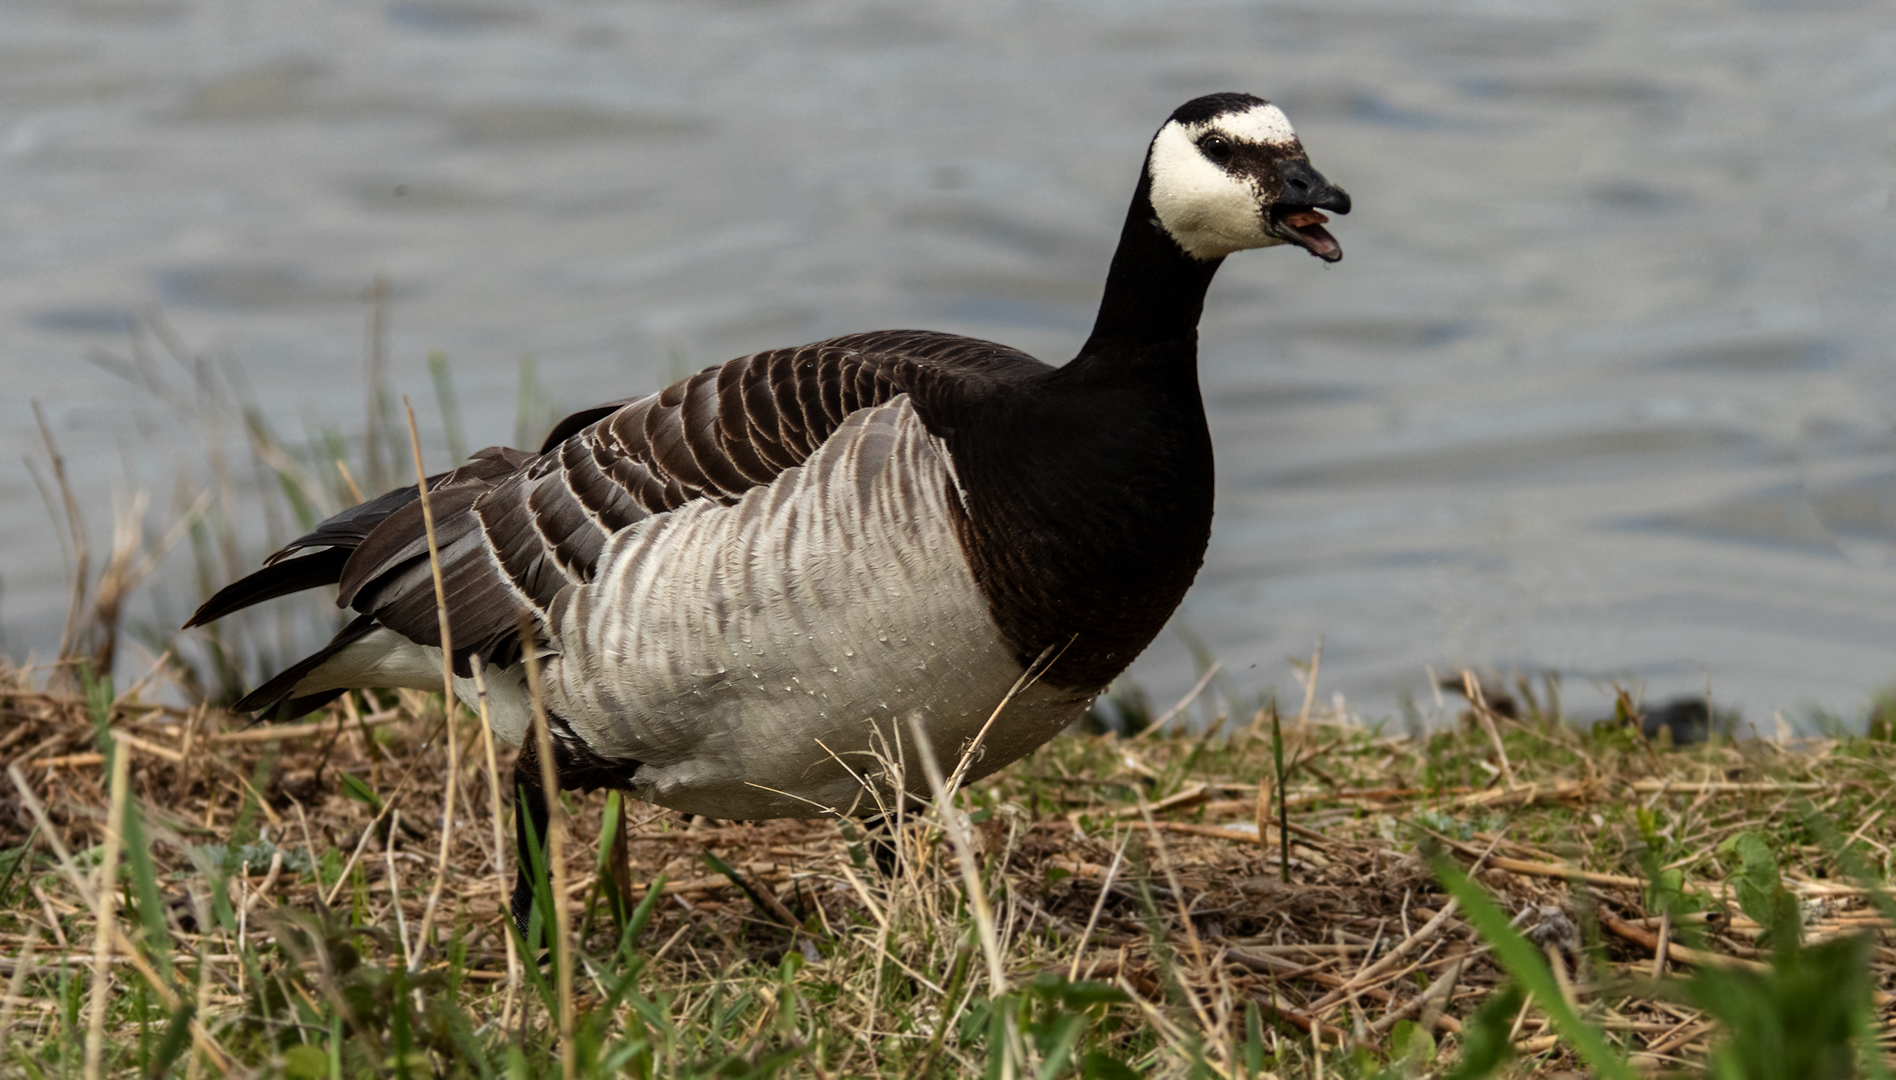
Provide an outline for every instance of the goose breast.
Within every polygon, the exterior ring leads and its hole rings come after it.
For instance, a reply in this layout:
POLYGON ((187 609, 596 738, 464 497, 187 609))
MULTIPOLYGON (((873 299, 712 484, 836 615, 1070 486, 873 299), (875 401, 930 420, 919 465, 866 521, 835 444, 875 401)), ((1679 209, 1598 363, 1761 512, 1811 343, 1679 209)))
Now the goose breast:
MULTIPOLYGON (((863 779, 893 787, 884 765, 901 758, 907 791, 928 793, 913 735, 922 730, 946 772, 1024 673, 998 631, 954 533, 951 516, 959 492, 944 443, 927 432, 906 394, 882 405, 856 412, 805 462, 727 505, 703 499, 628 527, 609 542, 594 580, 563 592, 549 615, 558 652, 545 658, 549 704, 600 757, 640 762, 630 782, 636 795, 675 809, 724 817, 811 816, 849 810, 868 800, 863 779)), ((999 767, 1046 741, 1083 711, 1091 695, 1035 685, 1015 696, 989 734, 973 776, 999 767)))

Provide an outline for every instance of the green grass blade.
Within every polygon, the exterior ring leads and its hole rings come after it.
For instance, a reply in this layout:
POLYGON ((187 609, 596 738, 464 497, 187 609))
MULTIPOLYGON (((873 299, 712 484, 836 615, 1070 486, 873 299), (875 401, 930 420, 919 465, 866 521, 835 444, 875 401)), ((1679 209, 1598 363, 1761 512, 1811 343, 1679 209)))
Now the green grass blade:
POLYGON ((1513 1054, 1510 1032, 1514 1018, 1521 1006, 1522 996, 1518 985, 1510 983, 1484 1001, 1471 1020, 1465 1022, 1460 1037, 1460 1062, 1445 1080, 1484 1080, 1494 1074, 1513 1054))
POLYGON ((109 775, 116 743, 111 734, 111 709, 115 696, 113 680, 109 672, 102 675, 95 672, 90 662, 81 662, 78 667, 78 673, 99 749, 106 759, 104 763, 105 770, 109 775))
POLYGON ((1639 1080, 1639 1076, 1608 1043, 1602 1030, 1579 1016, 1569 1006, 1539 952, 1512 926, 1500 907, 1447 856, 1438 855, 1432 860, 1436 875, 1451 895, 1459 901, 1470 922, 1494 950, 1494 957, 1550 1017, 1559 1032, 1598 1075, 1613 1080, 1639 1080))
POLYGON ((1271 723, 1271 744, 1276 805, 1275 810, 1279 826, 1279 856, 1281 881, 1288 885, 1291 880, 1289 859, 1290 845, 1288 821, 1287 795, 1288 775, 1285 765, 1280 715, 1274 699, 1269 708, 1271 723))
POLYGON ((448 361, 444 353, 437 351, 429 354, 428 365, 442 419, 449 456, 452 463, 457 464, 467 459, 467 452, 463 429, 462 417, 453 385, 448 361))
POLYGON ((183 1051, 188 1042, 190 1024, 195 1012, 195 1001, 187 997, 171 1015, 164 1034, 153 1053, 146 1070, 146 1076, 163 1077, 183 1051))
POLYGON ((1042 1062, 1035 1075, 1035 1080, 1053 1080, 1065 1069, 1074 1048, 1085 1031, 1086 1019, 1083 1015, 1071 1014, 1061 1018, 1042 1062))
POLYGON ((30 861, 34 844, 40 834, 40 824, 36 821, 25 842, 10 851, 12 857, 5 875, 0 878, 0 906, 7 905, 12 881, 24 863, 30 861))
MULTIPOLYGON (((715 872, 725 877, 743 893, 752 905, 760 921, 767 922, 773 925, 781 925, 779 920, 754 886, 748 880, 714 852, 707 848, 703 853, 703 858, 707 866, 715 872)), ((785 929, 796 930, 794 925, 785 929)))
POLYGON ((144 945, 156 958, 159 971, 169 978, 171 971, 171 936, 150 850, 145 840, 142 819, 136 801, 127 800, 121 828, 131 881, 144 931, 144 945))

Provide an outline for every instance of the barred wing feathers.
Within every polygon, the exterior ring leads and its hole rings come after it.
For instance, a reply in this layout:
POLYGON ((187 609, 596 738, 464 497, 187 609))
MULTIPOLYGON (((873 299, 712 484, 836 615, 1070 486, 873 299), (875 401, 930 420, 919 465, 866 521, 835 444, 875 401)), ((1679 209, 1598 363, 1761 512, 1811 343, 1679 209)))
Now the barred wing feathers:
MULTIPOLYGON (((473 657, 504 667, 518 660, 522 619, 539 629, 563 588, 591 581, 608 539, 637 522, 702 499, 726 505, 808 459, 853 413, 903 394, 1003 384, 1050 369, 1019 351, 976 339, 921 331, 884 331, 752 354, 700 372, 652 395, 585 410, 558 424, 539 455, 499 447, 480 451, 466 466, 428 479, 456 669, 466 676, 473 657)), ((197 625, 266 599, 325 584, 339 584, 338 604, 361 613, 331 644, 250 693, 239 708, 300 716, 341 692, 309 693, 324 662, 380 626, 420 646, 441 646, 421 504, 412 485, 343 512, 270 557, 263 569, 218 592, 186 624, 197 625)))

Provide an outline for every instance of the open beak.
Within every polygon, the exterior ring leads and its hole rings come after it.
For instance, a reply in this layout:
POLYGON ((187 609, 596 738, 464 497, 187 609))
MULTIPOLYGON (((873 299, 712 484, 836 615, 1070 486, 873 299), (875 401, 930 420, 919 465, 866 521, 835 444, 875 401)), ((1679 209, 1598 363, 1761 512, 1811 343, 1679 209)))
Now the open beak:
POLYGON ((1347 214, 1351 207, 1350 197, 1344 190, 1330 183, 1303 158, 1279 160, 1278 169, 1282 184, 1278 200, 1269 210, 1268 223, 1273 233, 1285 241, 1299 245, 1326 262, 1339 262, 1343 254, 1340 244, 1323 226, 1330 219, 1319 210, 1329 210, 1339 214, 1347 214))

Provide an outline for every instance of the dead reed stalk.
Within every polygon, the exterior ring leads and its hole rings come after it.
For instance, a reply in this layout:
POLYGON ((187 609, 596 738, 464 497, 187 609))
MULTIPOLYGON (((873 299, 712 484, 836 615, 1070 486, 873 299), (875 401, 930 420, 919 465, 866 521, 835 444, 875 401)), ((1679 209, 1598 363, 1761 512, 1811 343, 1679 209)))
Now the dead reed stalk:
MULTIPOLYGON (((457 700, 454 683, 452 638, 429 488, 413 408, 404 396, 403 402, 424 525, 440 642, 443 686, 443 722, 448 764, 443 783, 440 838, 435 877, 429 893, 410 966, 413 971, 426 949, 447 874, 454 822, 454 799, 460 774, 459 743, 454 726, 457 700)), ((483 663, 477 655, 470 658, 470 665, 483 663)))
MULTIPOLYGON (((551 879, 553 908, 552 949, 555 971, 563 1080, 575 1080, 577 1072, 576 1047, 574 1043, 574 996, 570 901, 567 893, 564 848, 566 826, 549 723, 544 703, 542 677, 534 647, 532 625, 523 617, 519 630, 531 704, 533 730, 548 818, 546 836, 542 838, 551 879)), ((516 813, 525 813, 524 807, 516 806, 516 813)))
POLYGON ((112 983, 110 962, 113 952, 113 935, 116 929, 117 876, 128 787, 130 748, 113 746, 109 787, 110 799, 97 895, 93 973, 85 1050, 85 1069, 87 1080, 97 1080, 101 1076, 106 1009, 112 983))

